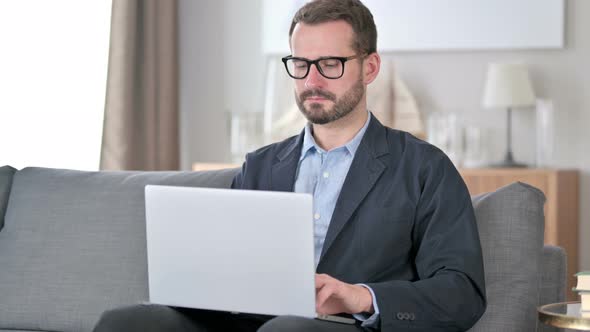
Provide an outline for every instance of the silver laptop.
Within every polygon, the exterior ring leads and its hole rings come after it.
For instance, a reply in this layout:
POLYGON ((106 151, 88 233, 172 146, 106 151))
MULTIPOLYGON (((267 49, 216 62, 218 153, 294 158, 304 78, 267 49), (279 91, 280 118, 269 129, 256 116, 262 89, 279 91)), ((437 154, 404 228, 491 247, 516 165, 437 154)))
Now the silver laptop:
MULTIPOLYGON (((294 315, 318 319, 315 310, 315 270, 313 237, 312 196, 307 194, 259 191, 161 186, 148 185, 145 189, 149 292, 150 302, 164 305, 234 312, 273 315, 294 315)), ((318 318, 354 324, 353 319, 336 316, 323 316, 318 318)))

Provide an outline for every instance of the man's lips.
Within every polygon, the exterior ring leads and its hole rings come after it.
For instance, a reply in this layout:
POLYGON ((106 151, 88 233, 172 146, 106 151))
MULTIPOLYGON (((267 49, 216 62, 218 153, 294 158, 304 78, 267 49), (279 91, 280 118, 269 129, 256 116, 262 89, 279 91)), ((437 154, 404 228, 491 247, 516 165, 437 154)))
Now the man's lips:
POLYGON ((336 96, 326 91, 322 91, 318 89, 313 89, 315 90, 307 90, 302 93, 301 92, 300 98, 302 102, 308 101, 314 103, 322 103, 326 101, 334 101, 336 100, 336 96))
POLYGON ((306 98, 306 100, 314 102, 325 101, 329 99, 323 97, 313 96, 315 97, 310 97, 306 98))

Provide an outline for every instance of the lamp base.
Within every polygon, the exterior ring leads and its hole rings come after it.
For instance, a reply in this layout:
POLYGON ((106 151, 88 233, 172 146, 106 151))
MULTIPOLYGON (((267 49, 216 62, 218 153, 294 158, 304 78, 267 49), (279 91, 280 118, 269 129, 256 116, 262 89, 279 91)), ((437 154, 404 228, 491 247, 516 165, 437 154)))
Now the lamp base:
POLYGON ((491 167, 496 168, 526 168, 529 167, 525 164, 523 164, 519 163, 514 160, 512 152, 510 148, 509 148, 507 152, 503 161, 490 165, 491 167))
POLYGON ((508 108, 507 117, 507 132, 506 130, 507 137, 506 142, 507 140, 507 148, 505 156, 503 161, 491 165, 491 167, 496 168, 527 168, 528 166, 524 164, 518 163, 514 160, 512 149, 511 120, 511 108, 508 108))

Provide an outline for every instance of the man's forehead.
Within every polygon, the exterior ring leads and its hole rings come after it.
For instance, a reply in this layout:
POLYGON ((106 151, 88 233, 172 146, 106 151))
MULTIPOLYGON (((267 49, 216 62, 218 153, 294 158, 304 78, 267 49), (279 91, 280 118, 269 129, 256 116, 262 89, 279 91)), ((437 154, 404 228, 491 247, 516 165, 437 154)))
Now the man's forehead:
POLYGON ((295 27, 291 39, 291 49, 293 55, 306 57, 313 56, 325 56, 329 55, 348 56, 353 50, 352 46, 354 34, 351 25, 341 19, 337 21, 333 21, 314 24, 298 23, 295 27))

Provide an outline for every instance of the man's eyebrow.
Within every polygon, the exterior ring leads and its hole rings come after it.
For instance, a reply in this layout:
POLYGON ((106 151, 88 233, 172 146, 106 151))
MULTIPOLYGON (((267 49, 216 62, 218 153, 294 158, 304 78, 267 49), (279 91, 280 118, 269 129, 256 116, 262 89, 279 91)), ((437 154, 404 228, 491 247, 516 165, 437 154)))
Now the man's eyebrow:
POLYGON ((310 61, 320 60, 324 59, 337 58, 344 58, 343 56, 329 55, 327 56, 322 56, 314 59, 310 59, 305 57, 295 56, 293 56, 294 58, 303 59, 310 61))

